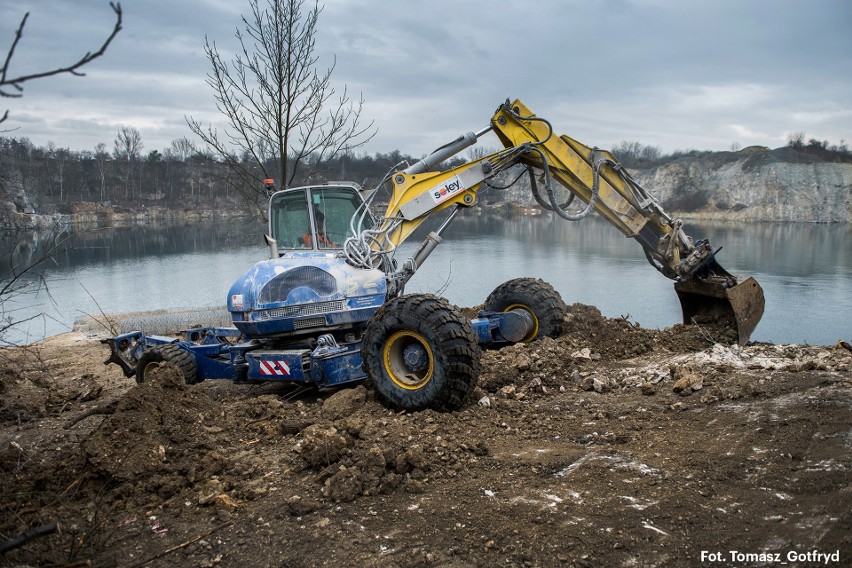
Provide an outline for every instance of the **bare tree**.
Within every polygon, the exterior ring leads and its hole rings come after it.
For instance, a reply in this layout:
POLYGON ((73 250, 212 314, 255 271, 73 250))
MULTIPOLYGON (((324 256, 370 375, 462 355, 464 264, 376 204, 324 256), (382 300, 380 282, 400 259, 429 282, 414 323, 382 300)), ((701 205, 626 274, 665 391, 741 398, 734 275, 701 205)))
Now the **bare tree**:
POLYGON ((100 180, 100 201, 105 202, 106 176, 106 163, 109 158, 109 153, 108 155, 106 144, 101 142, 95 146, 94 157, 100 180))
POLYGON ((804 147, 805 133, 803 132, 794 132, 787 135, 787 146, 798 149, 804 147))
POLYGON ((192 141, 185 137, 184 137, 171 141, 170 149, 174 156, 181 162, 186 162, 198 151, 192 141))
POLYGON ((172 141, 170 149, 173 155, 180 161, 186 164, 189 176, 190 198, 191 203, 195 201, 196 190, 199 184, 197 182, 197 166, 191 158, 197 154, 198 150, 192 141, 185 137, 183 137, 172 141))
POLYGON ((141 135, 137 129, 132 127, 123 126, 119 131, 114 142, 114 150, 113 155, 118 160, 126 160, 125 177, 125 198, 127 199, 132 193, 132 178, 134 167, 139 160, 141 151, 143 147, 141 140, 141 135))
MULTIPOLYGON (((29 81, 66 73, 78 76, 83 76, 79 69, 103 55, 113 39, 122 28, 122 9, 120 3, 109 3, 116 16, 116 20, 113 30, 97 51, 87 53, 74 63, 49 70, 19 75, 10 75, 9 67, 21 39, 30 12, 25 13, 18 27, 11 45, 7 52, 0 71, 0 97, 18 98, 22 96, 23 83, 29 81)), ((0 117, 0 124, 8 118, 9 113, 8 108, 0 117)))
POLYGON ((61 204, 65 198, 65 168, 70 156, 70 150, 67 148, 57 148, 54 153, 54 157, 56 161, 57 171, 57 180, 59 184, 60 193, 59 194, 59 200, 61 204))
POLYGON ((231 61, 225 62, 215 44, 206 39, 205 50, 212 68, 207 81, 214 91, 218 110, 225 116, 228 126, 221 135, 212 125, 204 126, 192 117, 186 119, 191 129, 229 169, 233 176, 229 183, 252 202, 257 203, 257 190, 264 178, 274 178, 285 188, 298 176, 310 177, 336 156, 362 146, 375 134, 372 121, 364 127, 362 116, 364 99, 352 100, 346 89, 339 96, 330 83, 334 65, 323 71, 317 69, 318 57, 315 53, 317 24, 322 9, 316 1, 310 9, 305 9, 303 0, 266 0, 262 7, 257 0, 250 0, 251 16, 242 18, 244 31, 236 30, 241 52, 231 61))

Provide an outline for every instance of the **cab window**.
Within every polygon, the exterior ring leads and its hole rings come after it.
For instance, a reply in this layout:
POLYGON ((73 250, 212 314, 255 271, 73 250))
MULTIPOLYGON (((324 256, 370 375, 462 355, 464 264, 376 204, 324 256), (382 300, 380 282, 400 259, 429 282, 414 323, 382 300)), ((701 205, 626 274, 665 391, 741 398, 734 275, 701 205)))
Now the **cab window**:
MULTIPOLYGON (((270 229, 280 248, 291 249, 339 249, 351 234, 350 221, 362 203, 361 197, 354 189, 339 187, 317 187, 308 189, 283 192, 273 196, 270 205, 270 229)), ((367 215, 362 224, 361 230, 372 228, 374 223, 372 217, 367 215)))
MULTIPOLYGON (((348 188, 328 188, 323 187, 311 189, 314 216, 317 235, 317 249, 337 249, 342 248, 344 241, 352 235, 350 225, 353 217, 362 203, 362 199, 355 190, 348 188)), ((362 225, 361 230, 373 228, 372 218, 368 215, 362 225)))
POLYGON ((270 205, 270 226, 272 237, 277 241, 279 248, 298 249, 313 248, 304 242, 303 235, 310 234, 311 229, 308 211, 308 199, 306 190, 296 190, 292 191, 279 193, 273 196, 270 205))

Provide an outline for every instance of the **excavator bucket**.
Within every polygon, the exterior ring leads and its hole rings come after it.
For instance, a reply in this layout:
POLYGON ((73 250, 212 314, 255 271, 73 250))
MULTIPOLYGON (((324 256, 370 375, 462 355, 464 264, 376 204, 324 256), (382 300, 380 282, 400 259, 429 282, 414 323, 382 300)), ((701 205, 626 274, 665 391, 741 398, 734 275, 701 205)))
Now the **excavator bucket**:
POLYGON ((681 304, 684 324, 688 325, 693 324, 712 326, 717 333, 727 329, 728 334, 736 333, 736 337, 713 337, 718 340, 735 339, 741 345, 747 343, 752 333, 763 315, 765 303, 762 287, 751 276, 731 287, 720 283, 709 282, 695 278, 674 283, 681 304))

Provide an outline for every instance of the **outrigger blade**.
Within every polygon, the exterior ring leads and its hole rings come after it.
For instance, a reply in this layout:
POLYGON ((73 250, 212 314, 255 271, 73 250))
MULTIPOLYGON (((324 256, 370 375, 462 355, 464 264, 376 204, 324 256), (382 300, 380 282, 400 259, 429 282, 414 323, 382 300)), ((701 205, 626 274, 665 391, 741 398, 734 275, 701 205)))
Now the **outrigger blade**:
POLYGON ((676 282, 674 286, 681 303, 684 324, 727 324, 736 331, 738 344, 742 345, 746 344, 763 315, 765 304, 764 294, 760 285, 751 276, 731 287, 727 283, 702 280, 695 277, 688 280, 676 282))

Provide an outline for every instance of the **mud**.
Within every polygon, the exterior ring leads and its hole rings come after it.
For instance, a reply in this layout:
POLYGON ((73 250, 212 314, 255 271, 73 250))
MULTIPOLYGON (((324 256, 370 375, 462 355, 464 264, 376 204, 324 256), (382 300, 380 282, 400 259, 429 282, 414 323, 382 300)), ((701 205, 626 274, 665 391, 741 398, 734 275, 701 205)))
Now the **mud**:
POLYGON ((5 351, 0 376, 0 544, 34 527, 56 522, 59 529, 0 556, 4 565, 191 566, 541 566, 698 565, 703 551, 771 553, 839 551, 841 566, 852 558, 852 453, 852 353, 840 347, 753 344, 743 347, 726 344, 724 330, 678 326, 662 331, 644 329, 624 319, 606 319, 592 306, 573 305, 562 337, 483 352, 483 373, 468 406, 456 413, 388 411, 363 385, 326 393, 280 385, 246 386, 214 381, 186 387, 168 365, 155 370, 143 386, 100 364, 107 355, 96 339, 75 333, 53 338, 37 349, 5 351))

